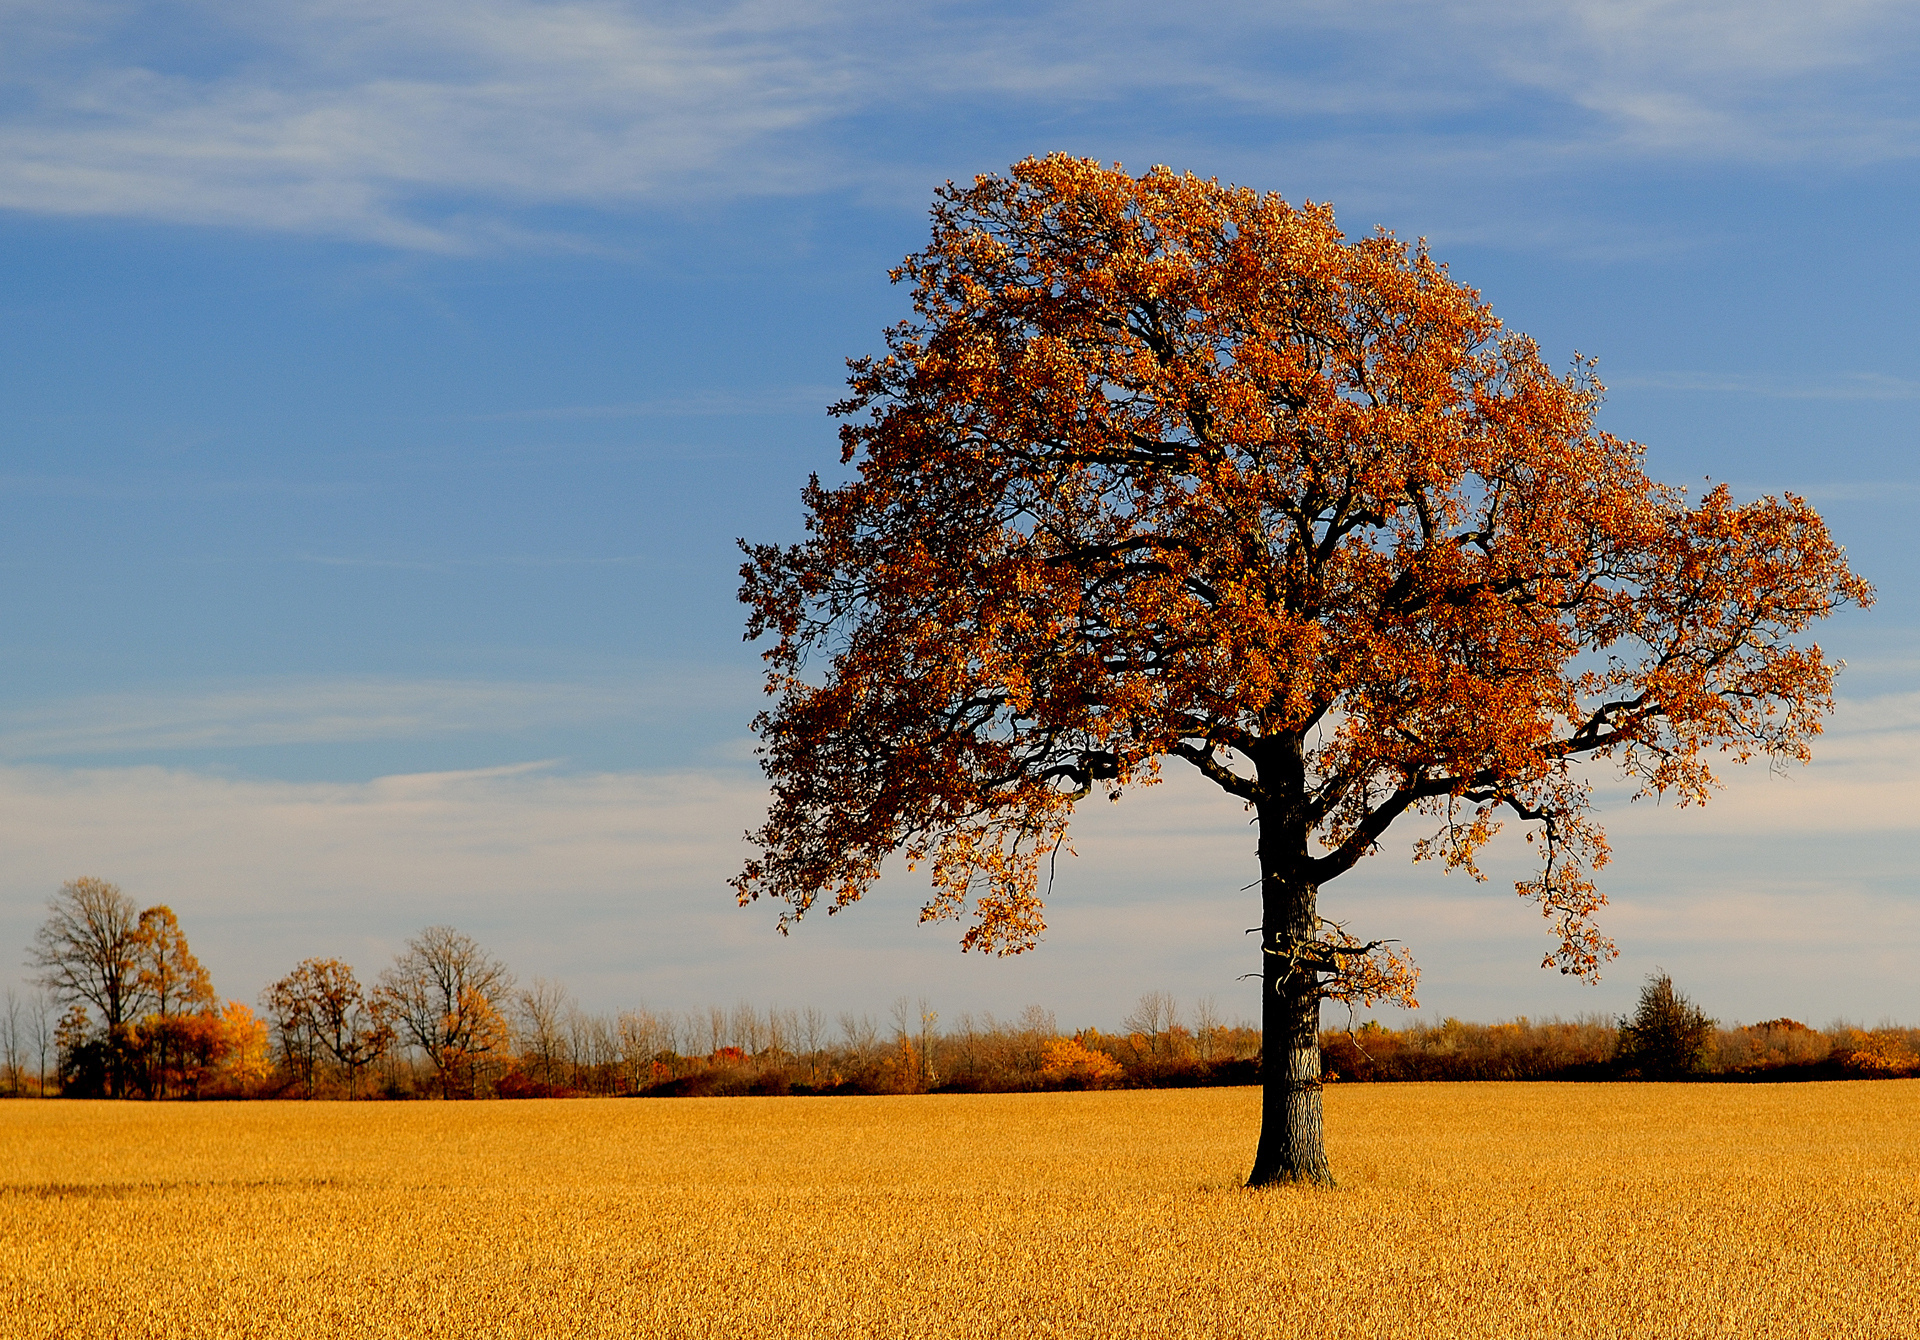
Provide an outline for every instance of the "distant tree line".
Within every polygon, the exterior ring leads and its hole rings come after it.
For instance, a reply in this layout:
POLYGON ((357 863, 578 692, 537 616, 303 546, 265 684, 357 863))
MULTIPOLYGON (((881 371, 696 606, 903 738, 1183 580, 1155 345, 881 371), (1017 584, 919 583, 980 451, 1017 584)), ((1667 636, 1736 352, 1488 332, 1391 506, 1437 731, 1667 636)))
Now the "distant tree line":
POLYGON ((1515 1021, 1482 1026, 1450 1018, 1438 1024, 1389 1031, 1369 1022, 1354 1031, 1327 1031, 1321 1036, 1324 1064, 1329 1077, 1354 1081, 1612 1079, 1790 1079, 1896 1077, 1920 1075, 1920 1030, 1887 1025, 1870 1030, 1840 1021, 1820 1030, 1786 1017, 1723 1028, 1676 988, 1669 974, 1656 971, 1642 991, 1634 1014, 1627 1017, 1590 1016, 1575 1020, 1515 1021))
MULTIPOLYGON (((537 978, 526 987, 472 938, 446 925, 425 928, 369 986, 339 959, 307 958, 264 990, 256 1010, 239 1000, 220 1001, 170 908, 140 908, 110 882, 83 877, 61 887, 29 955, 39 989, 29 996, 9 987, 0 1024, 0 1088, 8 1095, 165 1098, 443 1098, 966 1092, 1258 1083, 1261 1033, 1202 1000, 1186 1010, 1167 992, 1146 992, 1116 1031, 1061 1032, 1052 1013, 1032 1005, 1010 1020, 962 1013, 945 1027, 928 1001, 897 1000, 884 1021, 864 1013, 734 1006, 685 1011, 588 1013, 558 984, 537 978)), ((1811 1028, 1788 1019, 1722 1029, 1660 973, 1650 980, 1632 1017, 1422 1026, 1325 1031, 1320 1039, 1331 1082, 1464 1079, 1889 1076, 1920 1073, 1920 1029, 1811 1028)))

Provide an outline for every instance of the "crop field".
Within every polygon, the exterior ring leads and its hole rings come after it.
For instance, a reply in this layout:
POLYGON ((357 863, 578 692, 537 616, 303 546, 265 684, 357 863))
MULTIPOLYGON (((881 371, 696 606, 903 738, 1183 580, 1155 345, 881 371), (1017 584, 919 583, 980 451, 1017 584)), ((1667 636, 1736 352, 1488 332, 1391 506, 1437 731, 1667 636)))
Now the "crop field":
POLYGON ((1260 1099, 1247 1089, 908 1097, 341 1104, 157 1104, 18 1101, 0 1104, 0 1335, 13 1336, 1183 1336, 1908 1337, 1920 1322, 1920 1080, 1798 1085, 1446 1084, 1330 1087, 1326 1118, 1339 1189, 1241 1190, 1260 1099))

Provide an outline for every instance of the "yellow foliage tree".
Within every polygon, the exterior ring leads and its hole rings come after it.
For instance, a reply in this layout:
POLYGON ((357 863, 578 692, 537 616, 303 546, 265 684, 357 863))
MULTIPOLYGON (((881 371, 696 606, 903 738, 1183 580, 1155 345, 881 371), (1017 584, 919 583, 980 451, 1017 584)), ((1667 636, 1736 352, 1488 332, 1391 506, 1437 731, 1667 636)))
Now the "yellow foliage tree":
POLYGON ((1051 1040, 1042 1049, 1041 1078, 1048 1084, 1095 1088, 1117 1082, 1122 1076, 1122 1067, 1106 1053, 1088 1048, 1078 1038, 1068 1037, 1051 1040))

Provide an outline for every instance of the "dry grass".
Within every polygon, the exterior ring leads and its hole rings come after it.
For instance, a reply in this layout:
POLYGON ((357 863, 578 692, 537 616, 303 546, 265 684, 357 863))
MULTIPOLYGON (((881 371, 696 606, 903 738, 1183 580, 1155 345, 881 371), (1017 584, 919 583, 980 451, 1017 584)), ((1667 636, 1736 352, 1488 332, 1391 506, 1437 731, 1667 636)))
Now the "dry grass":
POLYGON ((0 1103, 0 1332, 8 1336, 1206 1336, 1897 1337, 1920 1326, 1920 1081, 1772 1086, 1374 1085, 1327 1092, 1330 1151, 1345 1183, 1338 1191, 1239 1190, 1259 1099, 1250 1089, 887 1098, 310 1105, 0 1103))

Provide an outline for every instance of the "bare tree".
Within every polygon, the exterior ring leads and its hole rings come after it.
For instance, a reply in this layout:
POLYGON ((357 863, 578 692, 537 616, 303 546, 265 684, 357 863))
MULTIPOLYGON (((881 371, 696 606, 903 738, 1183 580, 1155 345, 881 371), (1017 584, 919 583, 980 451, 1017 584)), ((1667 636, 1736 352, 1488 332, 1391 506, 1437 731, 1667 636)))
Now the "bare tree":
POLYGON ((707 1027, 710 1045, 708 1049, 709 1054, 716 1053, 727 1044, 729 1022, 727 1012, 722 1006, 709 1006, 707 1012, 707 1027))
POLYGON ((618 1017, 617 1024, 621 1066, 625 1074, 628 1092, 636 1091, 652 1078, 654 1062, 664 1054, 672 1052, 674 1045, 674 1023, 671 1015, 656 1015, 642 1008, 624 1012, 618 1017))
POLYGON ((314 1098, 317 1085, 317 1071, 321 1051, 320 1028, 315 999, 297 969, 263 990, 261 1003, 281 1055, 282 1065, 289 1077, 298 1083, 307 1099, 314 1098))
POLYGON ((377 996, 386 1015, 397 1024, 405 1037, 427 1055, 440 1079, 444 1095, 451 1098, 474 1056, 498 1054, 501 1016, 513 986, 512 976, 503 964, 484 951, 472 938, 448 926, 431 926, 407 942, 407 948, 381 976, 377 996))
POLYGON ((566 987, 536 976, 532 986, 519 992, 516 999, 517 1015, 524 1041, 522 1052, 536 1064, 542 1084, 554 1086, 564 1050, 563 1024, 570 1002, 566 987))
POLYGON ((1223 1023, 1213 996, 1201 997, 1196 1003, 1194 1010, 1196 1041, 1200 1059, 1204 1063, 1210 1062, 1217 1034, 1223 1023))
POLYGON ((877 1045, 878 1033, 876 1024, 869 1014, 856 1015, 849 1011, 839 1013, 838 1022, 842 1030, 847 1048, 858 1058, 865 1059, 877 1045))
POLYGON ((111 1030, 137 1016, 149 1001, 139 982, 139 909, 113 884, 85 876, 66 883, 48 904, 51 915, 36 933, 30 964, 40 970, 40 982, 58 995, 61 1005, 86 1004, 98 1012, 105 1027, 111 1030))
POLYGON ((43 988, 34 995, 30 1016, 31 1037, 37 1061, 38 1094, 42 1097, 46 1096, 46 1074, 48 1058, 54 1053, 56 1040, 57 999, 51 991, 43 988))
POLYGON ((778 1055, 790 1056, 799 1044, 801 1028, 798 1011, 793 1009, 776 1009, 770 1008, 766 1014, 768 1050, 778 1055))
POLYGON ((809 1005, 802 1012, 800 1019, 800 1035, 804 1043, 809 1069, 810 1081, 818 1083, 818 1064, 820 1053, 825 1042, 827 1021, 823 1012, 816 1007, 809 1005))
POLYGON ((1142 995, 1133 1011, 1123 1018, 1122 1026, 1130 1032, 1144 1036, 1147 1041, 1150 1058, 1160 1060, 1169 1035, 1178 1022, 1177 1006, 1173 997, 1167 992, 1153 991, 1142 995))
POLYGON ((750 1002, 742 1001, 732 1011, 729 1022, 729 1035, 731 1044, 750 1056, 757 1054, 765 1048, 767 1040, 767 1028, 758 1011, 750 1002))
POLYGON ((702 1041, 707 1029, 707 1020, 700 1012, 688 1009, 675 1017, 676 1052, 680 1055, 690 1057, 702 1054, 702 1041))
POLYGON ((617 1027, 604 1016, 586 1013, 576 1005, 569 1005, 566 1016, 567 1043, 572 1065, 572 1084, 589 1092, 602 1093, 611 1091, 615 1071, 622 1057, 617 1027))
MULTIPOLYGON (((83 877, 65 883, 48 905, 51 915, 38 930, 28 963, 40 970, 38 981, 57 996, 61 1004, 89 1006, 97 1011, 110 1045, 122 1040, 126 1027, 150 1005, 150 994, 140 981, 140 931, 138 907, 115 885, 95 878, 83 877)), ((120 1096, 126 1083, 116 1048, 106 1076, 110 1094, 120 1096)))
POLYGON ((349 965, 334 959, 307 959, 273 989, 299 1001, 299 1011, 308 1022, 315 1040, 333 1059, 347 1077, 349 1102, 357 1095, 358 1073, 377 1061, 391 1046, 396 1035, 380 999, 368 1000, 349 965))
POLYGON ((594 1065, 593 1019, 576 1003, 570 1001, 567 1005, 564 1018, 564 1031, 569 1083, 574 1087, 591 1089, 592 1085, 591 1071, 594 1065))
POLYGON ((1036 1003, 1025 1006, 1017 1021, 1018 1054, 1022 1067, 1028 1070, 1038 1070, 1042 1063, 1042 1048, 1059 1035, 1055 1014, 1036 1003))
POLYGON ((9 1096, 19 1097, 22 1082, 23 1026, 21 1002, 15 987, 9 984, 5 992, 4 1020, 0 1022, 0 1056, 3 1060, 9 1096))
POLYGON ((964 1011, 960 1014, 957 1032, 960 1041, 961 1057, 961 1065, 964 1072, 970 1075, 977 1073, 979 1066, 978 1044, 979 1040, 979 1031, 971 1012, 964 1011))
POLYGON ((1058 1036, 1058 1032, 1055 1014, 1037 1003, 1026 1006, 1021 1013, 1017 1021, 1018 1030, 1044 1040, 1049 1040, 1058 1036))

